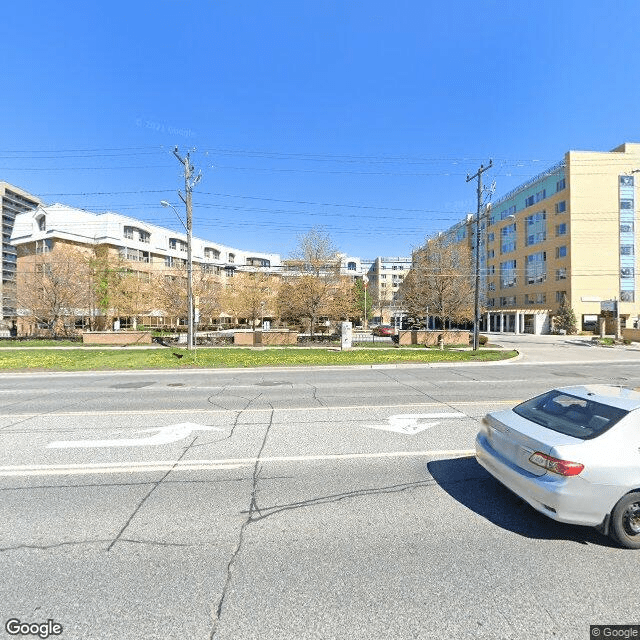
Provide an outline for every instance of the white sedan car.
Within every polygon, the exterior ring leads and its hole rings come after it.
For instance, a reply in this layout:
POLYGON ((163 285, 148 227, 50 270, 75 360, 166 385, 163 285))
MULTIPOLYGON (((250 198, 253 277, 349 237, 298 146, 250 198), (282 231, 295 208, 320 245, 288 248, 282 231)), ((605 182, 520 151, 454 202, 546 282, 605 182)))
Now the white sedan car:
POLYGON ((603 385, 588 385, 554 389, 507 410, 487 413, 476 439, 476 458, 485 469, 505 486, 542 513, 560 522, 596 527, 625 547, 640 549, 640 393, 625 388, 603 385))

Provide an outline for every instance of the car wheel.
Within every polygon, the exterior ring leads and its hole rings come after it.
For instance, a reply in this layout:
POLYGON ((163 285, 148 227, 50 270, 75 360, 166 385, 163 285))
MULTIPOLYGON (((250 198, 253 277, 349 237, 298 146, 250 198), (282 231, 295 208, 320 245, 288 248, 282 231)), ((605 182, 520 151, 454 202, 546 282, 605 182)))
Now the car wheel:
POLYGON ((623 497, 613 509, 611 519, 611 536, 620 544, 625 547, 635 549, 640 549, 640 492, 632 492, 623 497))

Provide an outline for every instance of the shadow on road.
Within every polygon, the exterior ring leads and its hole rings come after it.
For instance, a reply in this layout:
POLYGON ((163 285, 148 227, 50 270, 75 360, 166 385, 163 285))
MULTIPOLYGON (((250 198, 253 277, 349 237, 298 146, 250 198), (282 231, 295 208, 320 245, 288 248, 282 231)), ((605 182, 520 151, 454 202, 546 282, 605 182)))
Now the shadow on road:
POLYGON ((457 501, 497 526, 528 538, 546 540, 569 540, 584 544, 591 544, 608 547, 615 546, 593 528, 559 523, 544 516, 508 490, 496 480, 478 464, 474 457, 439 460, 428 463, 428 471, 441 488, 457 501))

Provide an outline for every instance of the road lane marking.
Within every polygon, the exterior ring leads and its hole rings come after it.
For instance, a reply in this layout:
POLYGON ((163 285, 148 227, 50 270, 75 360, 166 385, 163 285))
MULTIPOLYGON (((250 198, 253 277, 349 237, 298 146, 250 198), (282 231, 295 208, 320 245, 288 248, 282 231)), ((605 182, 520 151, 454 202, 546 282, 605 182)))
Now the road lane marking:
POLYGON ((490 406, 501 405, 514 406, 522 402, 523 398, 510 400, 484 401, 448 401, 424 403, 403 403, 391 405, 350 405, 295 407, 288 408, 284 407, 278 408, 267 407, 261 408, 244 408, 226 409, 222 408, 166 409, 116 410, 110 411, 94 410, 71 412, 48 412, 40 413, 34 412, 19 414, 5 414, 2 418, 7 419, 41 417, 72 417, 96 415, 100 416, 137 415, 206 414, 229 413, 247 413, 295 412, 301 411, 306 412, 312 411, 379 410, 413 407, 470 406, 490 406))
POLYGON ((172 443, 183 439, 189 436, 192 431, 224 431, 224 428, 206 426, 193 423, 182 423, 163 427, 156 427, 142 430, 139 432, 157 432, 152 435, 144 438, 109 439, 97 440, 55 441, 48 444, 46 448, 98 448, 121 447, 148 446, 154 446, 172 443))
POLYGON ((223 470, 245 468, 253 468, 257 462, 261 464, 333 461, 367 460, 401 458, 449 456, 459 458, 475 455, 475 450, 426 450, 424 451, 408 451, 317 455, 305 456, 268 456, 257 458, 245 458, 180 461, 163 460, 153 461, 74 464, 60 465, 20 465, 0 467, 0 477, 55 475, 75 475, 128 473, 165 472, 223 470))
POLYGON ((366 427, 410 435, 415 435, 420 432, 440 424, 439 420, 434 422, 420 422, 420 420, 430 419, 455 418, 467 418, 468 416, 462 413, 427 413, 423 414, 407 414, 393 415, 388 418, 388 423, 381 425, 366 425, 366 427))

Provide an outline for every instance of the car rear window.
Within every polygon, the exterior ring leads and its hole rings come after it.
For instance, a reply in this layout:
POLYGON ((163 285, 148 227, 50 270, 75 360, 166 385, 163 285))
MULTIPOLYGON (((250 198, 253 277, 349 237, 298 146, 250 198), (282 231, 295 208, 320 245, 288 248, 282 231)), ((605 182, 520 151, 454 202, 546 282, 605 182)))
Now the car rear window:
POLYGON ((560 433, 585 440, 597 437, 610 428, 629 412, 622 409, 570 395, 557 390, 553 390, 516 406, 513 411, 524 418, 560 433))

